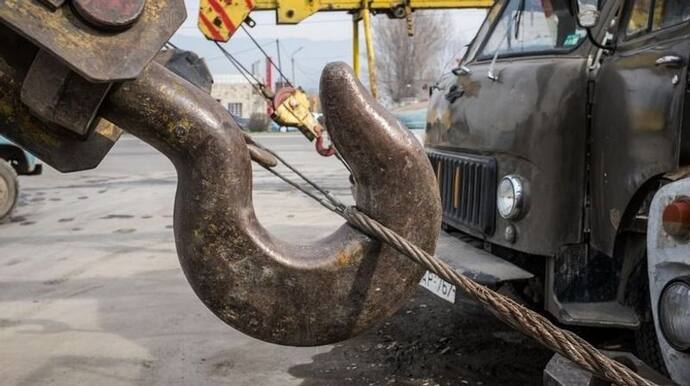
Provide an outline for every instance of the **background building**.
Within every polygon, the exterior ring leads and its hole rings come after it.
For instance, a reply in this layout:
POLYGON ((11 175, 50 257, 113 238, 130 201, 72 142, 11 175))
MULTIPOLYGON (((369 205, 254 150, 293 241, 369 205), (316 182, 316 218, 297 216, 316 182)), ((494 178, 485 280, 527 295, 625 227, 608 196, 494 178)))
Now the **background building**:
POLYGON ((250 118, 251 114, 257 112, 266 113, 266 102, 260 94, 249 84, 245 78, 238 74, 222 74, 220 75, 214 75, 214 83, 212 89, 211 95, 230 111, 233 115, 244 118, 250 118))

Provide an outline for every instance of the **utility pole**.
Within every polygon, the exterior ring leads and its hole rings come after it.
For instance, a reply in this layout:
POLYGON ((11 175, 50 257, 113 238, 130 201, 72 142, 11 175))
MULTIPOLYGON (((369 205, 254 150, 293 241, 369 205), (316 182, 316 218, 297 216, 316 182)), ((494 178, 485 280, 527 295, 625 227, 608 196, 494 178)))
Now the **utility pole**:
POLYGON ((297 85, 295 71, 295 55, 302 50, 305 47, 301 46, 291 54, 291 65, 292 77, 292 81, 293 85, 297 85))
MULTIPOLYGON (((283 73, 282 64, 282 62, 280 50, 280 43, 279 39, 276 39, 277 56, 278 62, 278 69, 281 74, 283 73)), ((282 85, 285 81, 285 78, 280 80, 280 81, 282 85)))
MULTIPOLYGON (((272 76, 272 61, 270 57, 266 57, 266 66, 265 83, 268 91, 270 92, 273 88, 272 81, 273 83, 272 76)), ((269 114, 270 116, 271 111, 271 107, 270 107, 267 102, 266 110, 267 108, 267 114, 269 114)))
POLYGON ((366 46, 369 77, 369 86, 372 96, 376 101, 378 98, 377 86, 375 53, 373 43, 371 19, 371 15, 368 2, 363 0, 362 4, 363 6, 360 12, 362 16, 366 46))

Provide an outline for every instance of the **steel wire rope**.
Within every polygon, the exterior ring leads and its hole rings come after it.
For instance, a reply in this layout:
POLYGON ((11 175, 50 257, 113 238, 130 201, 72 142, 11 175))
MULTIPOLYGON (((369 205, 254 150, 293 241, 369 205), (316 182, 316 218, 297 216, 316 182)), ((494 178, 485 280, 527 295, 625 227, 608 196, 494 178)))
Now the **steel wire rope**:
POLYGON ((443 261, 418 247, 398 234, 354 207, 348 207, 330 194, 323 194, 328 191, 304 175, 274 152, 259 144, 261 148, 269 152, 306 182, 324 195, 325 199, 312 192, 270 167, 262 164, 265 169, 293 187, 316 201, 327 209, 341 216, 354 228, 394 248, 399 252, 450 283, 458 287, 496 317, 526 335, 531 337, 544 346, 572 361, 593 374, 619 385, 646 386, 654 386, 654 383, 642 377, 624 365, 606 356, 588 342, 570 331, 559 328, 545 317, 490 289, 457 272, 443 261))

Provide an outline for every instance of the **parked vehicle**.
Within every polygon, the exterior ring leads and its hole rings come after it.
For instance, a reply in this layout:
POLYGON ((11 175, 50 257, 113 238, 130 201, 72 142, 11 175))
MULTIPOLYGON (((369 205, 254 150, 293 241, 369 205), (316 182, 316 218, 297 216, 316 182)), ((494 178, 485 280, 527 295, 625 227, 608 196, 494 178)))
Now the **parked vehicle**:
POLYGON ((427 102, 416 102, 396 108, 391 111, 397 119, 405 125, 409 130, 424 130, 426 127, 427 102))
POLYGON ((232 117, 235 121, 242 129, 246 131, 247 130, 247 126, 249 122, 249 120, 248 118, 244 118, 231 113, 230 113, 232 117))
POLYGON ((426 126, 426 118, 428 103, 429 102, 426 101, 422 102, 417 102, 408 104, 391 110, 394 116, 402 123, 419 139, 421 143, 424 143, 424 134, 426 126))
POLYGON ((465 273, 493 286, 508 285, 528 301, 538 305, 564 325, 632 330, 636 355, 680 384, 690 384, 690 294, 687 277, 690 272, 690 252, 676 258, 672 264, 663 265, 664 283, 657 283, 658 262, 647 261, 650 245, 687 249, 690 232, 690 205, 678 204, 658 222, 650 221, 650 203, 667 206, 690 193, 687 182, 668 200, 658 204, 658 193, 673 181, 681 181, 690 175, 690 118, 687 69, 690 58, 690 1, 675 0, 578 0, 498 0, 490 11, 460 65, 439 81, 432 94, 427 120, 426 145, 441 188, 444 211, 444 228, 457 237, 451 242, 441 243, 438 252, 465 273), (664 294, 662 288, 670 282, 680 284, 664 294), (675 235, 665 228, 667 222, 677 225, 675 235), (677 307, 656 307, 659 302, 677 307))
POLYGON ((19 185, 17 175, 37 175, 42 173, 42 164, 38 163, 35 157, 26 152, 0 135, 0 223, 8 218, 16 205, 19 195, 19 185))

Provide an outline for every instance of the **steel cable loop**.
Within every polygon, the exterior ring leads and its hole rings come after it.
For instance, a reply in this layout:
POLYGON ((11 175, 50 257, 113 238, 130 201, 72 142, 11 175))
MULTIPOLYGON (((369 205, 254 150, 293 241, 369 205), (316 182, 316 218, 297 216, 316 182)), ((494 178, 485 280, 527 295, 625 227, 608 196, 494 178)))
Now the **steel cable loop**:
POLYGON ((445 280, 459 287, 469 296, 481 304, 496 317, 593 373, 602 378, 620 385, 651 386, 655 384, 643 378, 620 363, 604 355, 586 341, 569 331, 561 329, 542 316, 526 308, 512 300, 487 288, 456 272, 444 262, 429 254, 355 208, 351 207, 339 212, 352 226, 377 239, 386 243, 445 280))
POLYGON ((329 192, 311 180, 271 150, 256 143, 259 148, 264 149, 273 155, 282 163, 326 198, 321 198, 301 185, 291 180, 272 168, 264 166, 267 170, 287 183, 315 200, 328 209, 344 218, 351 226, 372 237, 387 244, 441 278, 463 290, 469 297, 476 301, 497 318, 519 331, 531 337, 544 346, 556 352, 597 376, 619 385, 644 386, 655 386, 656 384, 642 377, 624 365, 604 355, 588 342, 570 331, 559 328, 543 316, 492 290, 458 273, 444 262, 413 244, 398 234, 354 207, 347 207, 329 192))

